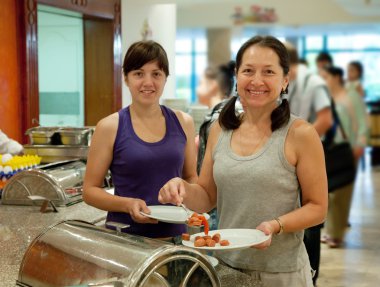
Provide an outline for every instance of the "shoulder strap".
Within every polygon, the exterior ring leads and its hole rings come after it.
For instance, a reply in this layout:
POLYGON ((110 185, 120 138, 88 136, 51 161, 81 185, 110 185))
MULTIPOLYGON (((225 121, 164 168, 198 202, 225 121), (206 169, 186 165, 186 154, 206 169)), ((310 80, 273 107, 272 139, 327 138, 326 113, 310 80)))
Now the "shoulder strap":
POLYGON ((305 91, 310 78, 312 74, 309 74, 305 77, 303 87, 303 91, 305 91))
POLYGON ((323 140, 324 145, 329 146, 333 141, 335 137, 337 128, 339 128, 341 131, 342 135, 345 140, 348 140, 347 136, 341 123, 337 112, 335 107, 335 103, 330 93, 328 93, 331 101, 331 109, 333 117, 333 125, 326 133, 324 141, 323 140))
POLYGON ((335 103, 332 97, 330 96, 331 101, 331 105, 334 121, 336 121, 337 125, 340 129, 342 133, 343 138, 346 140, 348 139, 343 127, 341 123, 338 115, 336 111, 335 104, 335 103))

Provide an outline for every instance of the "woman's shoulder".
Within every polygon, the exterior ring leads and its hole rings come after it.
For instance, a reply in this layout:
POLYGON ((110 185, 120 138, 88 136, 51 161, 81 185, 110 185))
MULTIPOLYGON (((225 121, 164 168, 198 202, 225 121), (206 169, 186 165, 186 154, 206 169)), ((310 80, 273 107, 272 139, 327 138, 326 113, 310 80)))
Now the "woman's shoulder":
POLYGON ((216 143, 218 139, 220 134, 223 130, 218 120, 215 120, 211 125, 209 134, 208 139, 208 144, 209 142, 211 146, 214 146, 216 143))
POLYGON ((187 113, 181 110, 171 109, 180 121, 180 122, 182 121, 183 122, 192 121, 192 117, 187 113))
POLYGON ((292 141, 298 142, 303 141, 306 139, 311 138, 317 137, 319 140, 319 138, 318 134, 313 125, 303 119, 299 118, 295 118, 291 124, 289 129, 288 138, 292 141))
POLYGON ((99 130, 103 132, 107 132, 116 131, 118 127, 119 117, 119 116, 118 112, 116 112, 104 118, 103 118, 97 123, 96 128, 95 130, 99 130))
POLYGON ((321 140, 316 130, 313 125, 302 119, 298 118, 292 122, 285 140, 286 144, 286 153, 287 159, 292 165, 296 165, 300 157, 303 155, 310 153, 310 151, 316 151, 322 148, 321 140))
POLYGON ((189 114, 185 112, 180 110, 171 109, 167 108, 170 110, 174 113, 178 120, 182 128, 187 135, 193 134, 195 129, 194 127, 194 123, 193 119, 189 114))
POLYGON ((184 128, 188 127, 192 125, 193 127, 194 123, 193 118, 187 113, 183 111, 179 110, 172 109, 168 109, 170 110, 174 113, 183 128, 184 128))

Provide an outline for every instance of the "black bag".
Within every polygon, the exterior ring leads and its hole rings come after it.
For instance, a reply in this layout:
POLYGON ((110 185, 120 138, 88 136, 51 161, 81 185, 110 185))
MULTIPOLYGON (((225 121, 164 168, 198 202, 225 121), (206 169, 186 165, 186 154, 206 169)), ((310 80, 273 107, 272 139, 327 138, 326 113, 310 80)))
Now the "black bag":
POLYGON ((343 142, 336 144, 332 144, 324 148, 326 165, 326 169, 328 182, 328 191, 332 192, 338 188, 342 187, 353 182, 354 182, 356 174, 356 167, 354 158, 351 146, 348 142, 343 142))
POLYGON ((332 110, 334 121, 334 127, 329 130, 323 143, 325 158, 326 168, 328 183, 328 191, 332 192, 338 188, 342 187, 351 183, 355 181, 356 173, 356 166, 352 148, 348 140, 345 132, 340 122, 337 114, 335 108, 334 102, 332 100, 332 110), (342 133, 343 137, 346 141, 339 143, 334 143, 334 139, 336 130, 339 127, 342 133))

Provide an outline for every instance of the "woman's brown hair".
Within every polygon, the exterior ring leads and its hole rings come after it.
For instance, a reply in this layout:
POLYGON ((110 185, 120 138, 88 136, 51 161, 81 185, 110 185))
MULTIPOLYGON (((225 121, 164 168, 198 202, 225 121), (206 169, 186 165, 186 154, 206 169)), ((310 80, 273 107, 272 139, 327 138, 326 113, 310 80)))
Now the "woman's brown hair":
POLYGON ((147 63, 154 61, 157 61, 160 69, 163 70, 166 76, 169 76, 169 65, 167 56, 166 52, 162 46, 158 43, 154 41, 148 40, 150 41, 139 41, 132 44, 129 48, 124 58, 123 65, 123 73, 125 77, 131 71, 139 69, 147 63))

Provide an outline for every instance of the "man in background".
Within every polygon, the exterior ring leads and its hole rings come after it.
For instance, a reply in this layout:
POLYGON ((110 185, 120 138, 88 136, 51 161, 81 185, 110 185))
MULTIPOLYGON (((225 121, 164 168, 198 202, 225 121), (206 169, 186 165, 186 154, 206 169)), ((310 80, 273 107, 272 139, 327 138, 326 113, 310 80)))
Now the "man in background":
MULTIPOLYGON (((306 65, 299 62, 298 52, 294 46, 289 43, 285 43, 290 57, 290 68, 289 98, 290 109, 292 113, 310 122, 315 128, 321 139, 333 125, 333 118, 331 108, 331 102, 325 82, 320 76, 309 71, 306 65)), ((311 267, 316 271, 313 281, 315 287, 319 272, 320 254, 320 239, 322 224, 305 230, 304 241, 309 257, 311 267)))
POLYGON ((316 59, 316 63, 318 71, 319 74, 320 72, 323 68, 333 66, 333 59, 331 55, 327 52, 323 51, 319 53, 316 59))

